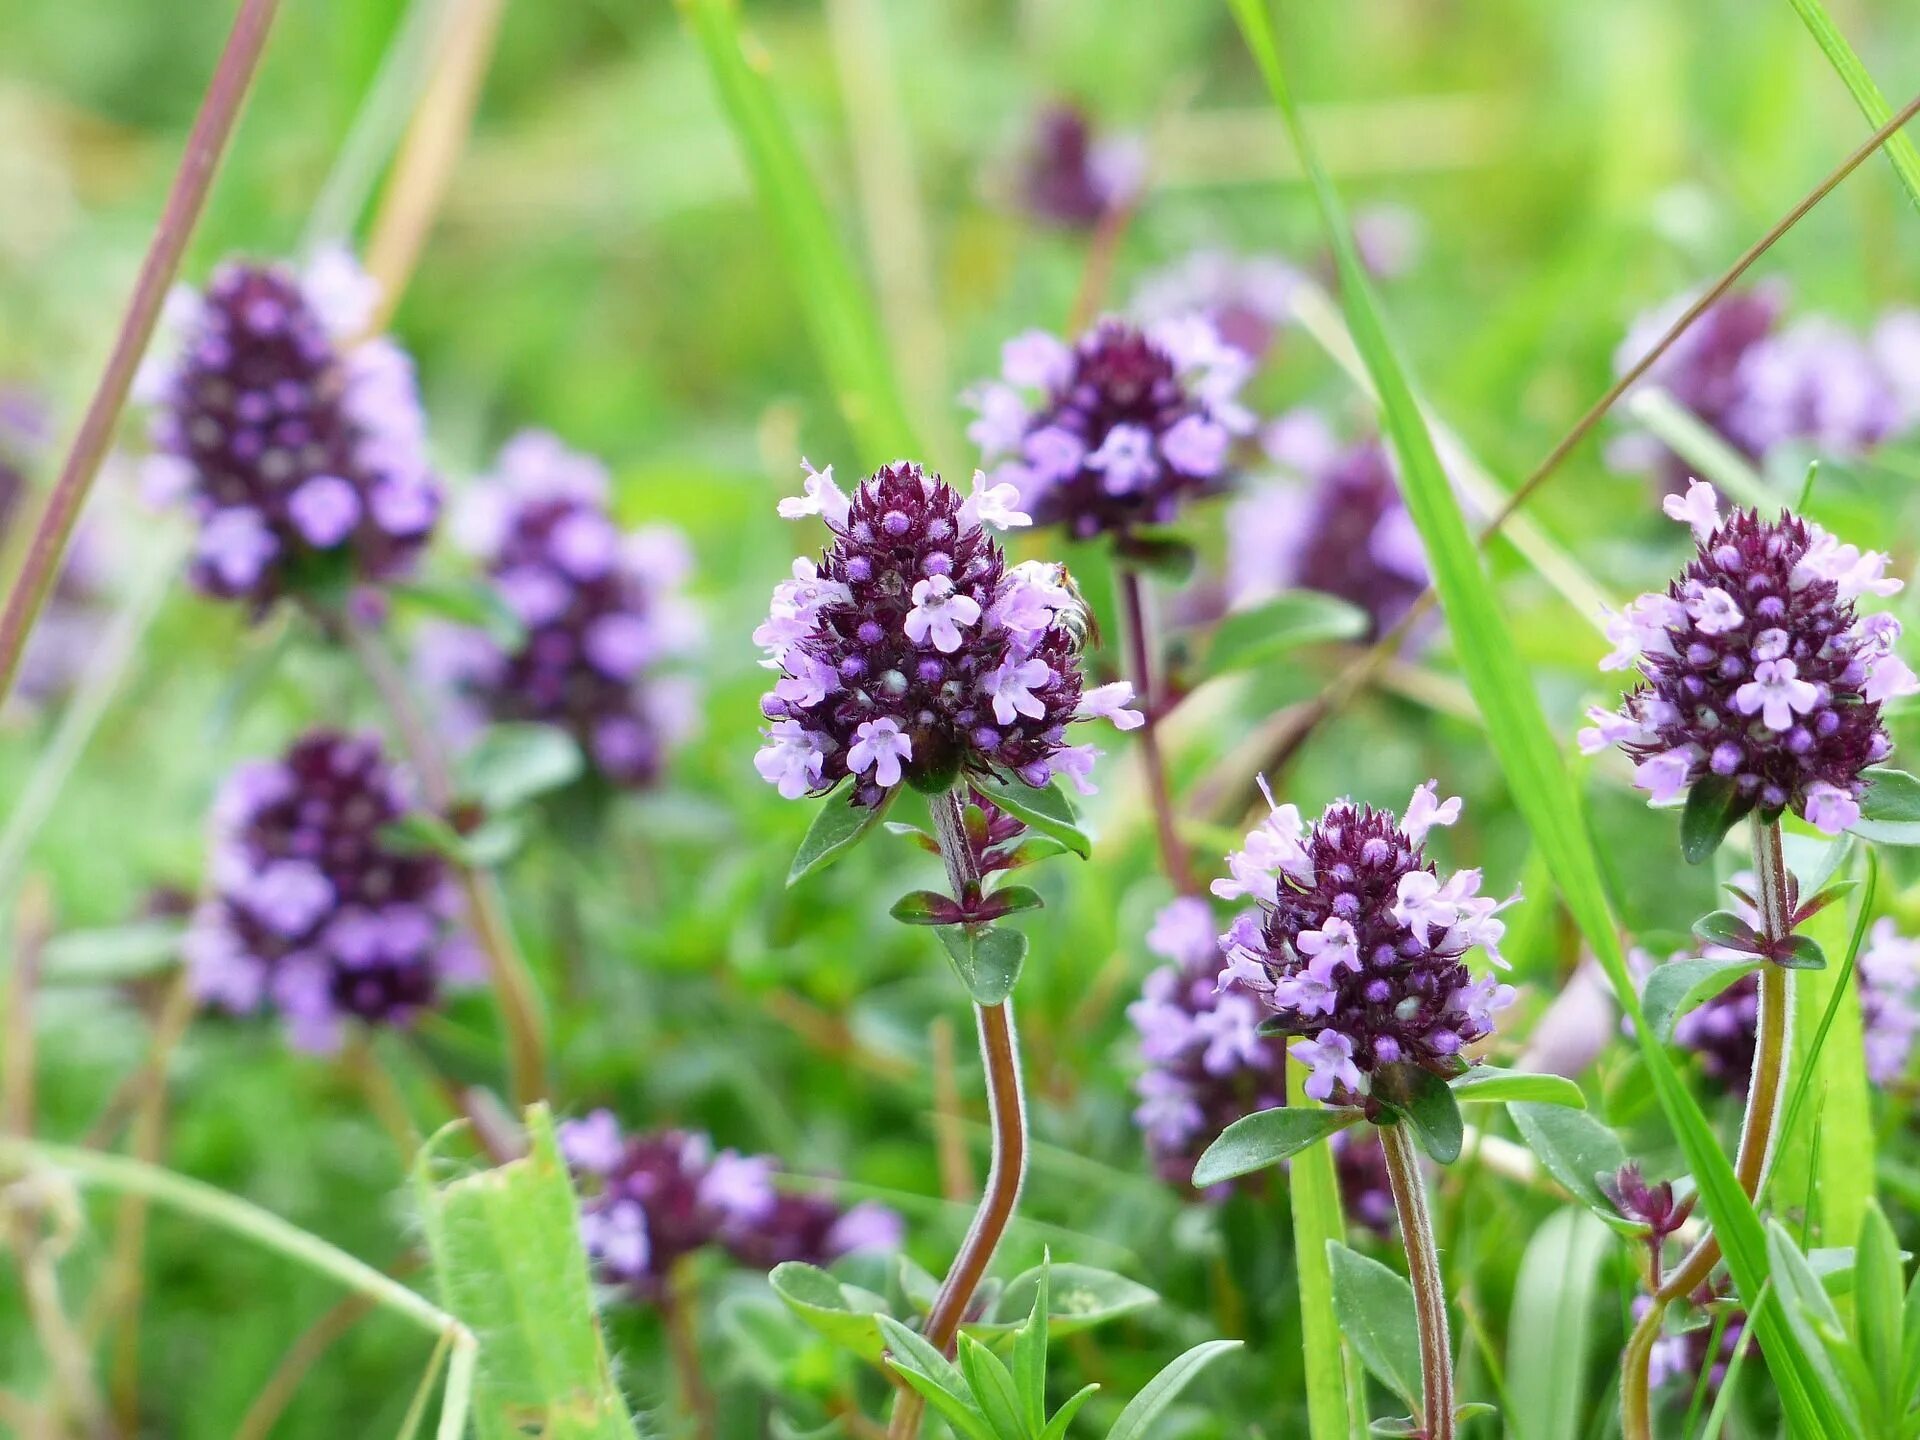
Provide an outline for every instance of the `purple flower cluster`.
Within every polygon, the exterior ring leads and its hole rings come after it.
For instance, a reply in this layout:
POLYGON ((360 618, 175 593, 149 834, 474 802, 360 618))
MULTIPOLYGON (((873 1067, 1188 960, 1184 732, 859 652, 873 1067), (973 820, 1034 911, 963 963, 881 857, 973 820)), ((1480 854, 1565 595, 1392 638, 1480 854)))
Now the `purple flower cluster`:
POLYGON ((1221 938, 1228 980, 1265 998, 1289 1033, 1301 1036, 1289 1052, 1312 1069, 1305 1089, 1315 1099, 1359 1102, 1370 1093, 1374 1073, 1381 1066, 1412 1063, 1448 1078, 1466 1068, 1465 1048, 1492 1033, 1494 1013, 1512 1001, 1513 989, 1489 977, 1474 979, 1463 959, 1470 950, 1482 947, 1495 967, 1506 966, 1497 948, 1505 928, 1497 913, 1511 902, 1479 896, 1480 872, 1462 870, 1442 880, 1423 848, 1432 826, 1453 824, 1461 811, 1458 797, 1439 803, 1435 781, 1414 791, 1404 817, 1346 800, 1334 802, 1309 830, 1293 805, 1273 805, 1269 816, 1228 859, 1230 876, 1213 882, 1215 895, 1256 901, 1221 938))
POLYGON ((155 499, 186 497, 202 525, 191 575, 211 595, 265 606, 285 592, 338 579, 383 580, 408 569, 437 520, 441 495, 425 454, 424 425, 409 357, 389 339, 361 337, 374 306, 374 286, 343 251, 329 250, 300 275, 278 266, 231 262, 218 269, 203 295, 180 289, 171 297, 165 322, 176 346, 149 359, 137 387, 140 397, 155 406, 146 486, 155 499))
POLYGON ((789 798, 831 790, 851 774, 855 804, 873 807, 904 779, 920 788, 939 790, 967 775, 1010 774, 1037 788, 1062 773, 1088 793, 1095 748, 1066 743, 1066 726, 1075 719, 1106 718, 1125 729, 1142 723, 1124 682, 1083 692, 1080 660, 1084 611, 1059 566, 1036 561, 1010 566, 985 527, 1029 523, 1006 484, 987 486, 977 473, 969 499, 911 462, 899 462, 868 477, 849 501, 827 471, 809 472, 803 496, 780 503, 786 518, 822 515, 835 538, 818 562, 796 559, 791 579, 775 587, 771 615, 753 636, 781 677, 761 703, 770 727, 755 761, 759 773, 789 798))
POLYGON ((1310 588, 1344 599, 1371 616, 1370 634, 1377 637, 1397 624, 1427 585, 1428 571, 1421 541, 1400 493, 1393 457, 1378 437, 1342 447, 1318 413, 1301 409, 1275 420, 1262 437, 1267 451, 1297 483, 1264 483, 1233 502, 1227 518, 1229 602, 1236 608, 1258 603, 1291 588, 1310 588))
POLYGON ((1021 202, 1030 215, 1046 223, 1069 229, 1089 228, 1134 202, 1145 178, 1145 148, 1133 137, 1096 138, 1089 117, 1078 107, 1063 103, 1045 108, 1037 117, 1020 176, 1021 202))
POLYGON ((1216 249, 1197 250, 1143 280, 1134 293, 1132 310, 1148 327, 1177 322, 1197 313, 1211 322, 1221 341, 1255 364, 1265 358, 1291 317, 1293 299, 1304 277, 1296 267, 1274 256, 1242 255, 1216 249))
POLYGON ((1188 1184, 1199 1157, 1227 1126, 1246 1115, 1285 1103, 1285 1040, 1257 1034, 1266 1010, 1254 996, 1221 986, 1221 962, 1211 908, 1205 900, 1189 896, 1175 899, 1161 910, 1147 936, 1148 949, 1170 961, 1147 976, 1141 997, 1127 1008, 1147 1067, 1135 1083, 1140 1103, 1134 1114, 1159 1173, 1170 1183, 1188 1184))
MULTIPOLYGON (((1905 312, 1888 316, 1867 339, 1822 316, 1809 316, 1783 328, 1784 288, 1765 285, 1718 300, 1649 370, 1645 382, 1659 386, 1748 458, 1759 462, 1783 443, 1800 442, 1825 455, 1848 456, 1866 452, 1920 417, 1911 379, 1901 371, 1911 360, 1914 318, 1905 312)), ((1617 469, 1657 469, 1669 489, 1679 490, 1687 478, 1685 464, 1650 436, 1637 433, 1623 438, 1609 453, 1617 469)), ((1636 319, 1615 357, 1618 372, 1639 361, 1694 300, 1684 295, 1636 319)))
POLYGON ((854 1251, 898 1249, 904 1231, 898 1216, 882 1207, 863 1203, 845 1211, 826 1198, 776 1189, 777 1162, 770 1157, 715 1151, 706 1136, 683 1131, 625 1134, 612 1112, 602 1109, 559 1126, 559 1145, 583 1194, 580 1220, 584 1245, 599 1277, 644 1301, 658 1301, 680 1259, 710 1246, 722 1247, 740 1264, 763 1271, 790 1260, 822 1265, 854 1251))
POLYGON ((1722 520, 1713 487, 1695 480, 1683 496, 1668 496, 1666 513, 1692 526, 1696 557, 1663 593, 1645 593, 1608 622, 1608 634, 1617 646, 1602 668, 1623 669, 1637 662, 1643 679, 1617 713, 1591 709, 1592 727, 1580 732, 1581 749, 1590 755, 1617 744, 1636 761, 1635 784, 1666 804, 1709 775, 1731 783, 1736 804, 1771 817, 1790 809, 1824 832, 1836 835, 1858 821, 1862 771, 1892 752, 1880 715, 1883 701, 1920 689, 1913 673, 1892 651, 1902 627, 1887 613, 1858 617, 1853 602, 1863 594, 1890 596, 1903 582, 1885 577, 1888 556, 1859 550, 1785 510, 1775 522, 1743 509, 1722 520))
POLYGON ((1032 330, 1006 343, 1001 378, 982 383, 964 397, 979 414, 968 430, 997 482, 1011 485, 1039 524, 1064 524, 1077 539, 1172 521, 1186 498, 1214 491, 1225 482, 1233 442, 1253 429, 1252 415, 1235 399, 1252 366, 1246 355, 1221 339, 1212 322, 1191 313, 1141 329, 1114 319, 1103 320, 1071 347, 1051 334, 1032 330))
POLYGON ((658 673, 662 663, 688 651, 699 639, 699 620, 677 593, 691 563, 684 537, 667 526, 620 533, 607 513, 607 477, 603 466, 542 432, 526 432, 502 447, 495 474, 464 498, 454 522, 458 539, 480 558, 505 605, 526 629, 516 647, 507 650, 484 630, 441 626, 423 637, 421 665, 455 697, 461 729, 489 720, 548 723, 573 735, 602 778, 617 786, 640 786, 657 778, 664 748, 691 723, 692 698, 685 681, 658 673))
POLYGON ((252 1014, 266 1005, 280 1014, 296 1047, 323 1052, 337 1047, 345 1020, 404 1026, 436 1003, 447 988, 478 981, 482 974, 477 951, 452 922, 459 908, 458 889, 438 854, 398 852, 380 834, 412 807, 409 794, 375 738, 320 730, 300 738, 280 760, 244 763, 226 780, 213 810, 212 892, 197 909, 184 944, 193 983, 200 997, 235 1014, 252 1014))

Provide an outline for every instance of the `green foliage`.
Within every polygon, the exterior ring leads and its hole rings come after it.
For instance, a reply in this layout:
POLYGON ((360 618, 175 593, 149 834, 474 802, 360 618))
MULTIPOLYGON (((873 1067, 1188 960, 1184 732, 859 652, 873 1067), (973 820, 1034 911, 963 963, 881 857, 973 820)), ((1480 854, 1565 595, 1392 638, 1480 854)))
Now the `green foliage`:
POLYGON ((1674 1025, 1683 1014, 1717 995, 1765 962, 1744 956, 1727 958, 1694 957, 1668 961, 1655 969, 1648 979, 1641 999, 1648 1022, 1663 1041, 1671 1039, 1674 1025))
POLYGON ((1228 615, 1214 631, 1199 672, 1208 677, 1255 669, 1272 663, 1293 650, 1306 645, 1360 638, 1369 624, 1364 613, 1338 598, 1311 591, 1294 591, 1228 615))
POLYGON ((1507 1358, 1509 1421, 1518 1440, 1575 1440, 1585 1432, 1586 1401, 1596 1336, 1595 1304, 1605 1263, 1615 1249, 1609 1229, 1581 1210, 1564 1208, 1549 1216, 1534 1232, 1521 1259, 1509 1323, 1510 1342, 1507 1358))
POLYGON ((1421 1350, 1414 1296, 1408 1281, 1377 1261, 1337 1243, 1329 1241, 1328 1250, 1333 1276, 1333 1303, 1344 1333, 1369 1371, 1417 1413, 1422 1401, 1421 1350))
POLYGON ((1204 1188, 1266 1168, 1363 1119, 1362 1112, 1349 1108, 1296 1108, 1291 1106, 1260 1111, 1232 1122, 1208 1148, 1195 1167, 1194 1185, 1204 1188))
POLYGON ((868 835, 883 818, 897 790, 888 791, 880 804, 868 808, 852 804, 851 787, 846 792, 829 795, 822 801, 808 830, 794 854, 785 882, 790 886, 837 862, 868 835))

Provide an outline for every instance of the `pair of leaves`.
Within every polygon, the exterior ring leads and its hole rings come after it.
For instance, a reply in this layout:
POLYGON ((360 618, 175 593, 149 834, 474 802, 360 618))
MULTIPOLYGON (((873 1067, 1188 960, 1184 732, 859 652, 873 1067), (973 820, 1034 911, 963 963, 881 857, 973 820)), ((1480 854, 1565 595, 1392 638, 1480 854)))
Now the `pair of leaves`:
POLYGON ((1038 893, 1025 886, 1004 886, 968 907, 938 891, 920 890, 911 892, 896 902, 889 912, 893 918, 905 924, 931 926, 980 925, 1026 910, 1041 908, 1044 903, 1038 893))
MULTIPOLYGON (((794 856, 786 882, 790 886, 836 862, 863 840, 881 821, 900 787, 893 787, 877 807, 859 807, 851 804, 851 792, 827 796, 794 856)), ((972 779, 971 786, 1001 809, 1023 821, 1036 832, 1084 859, 1091 855, 1091 839, 1080 829, 1075 808, 1056 783, 1037 788, 992 777, 972 779)), ((910 826, 905 828, 910 835, 925 835, 910 826)))

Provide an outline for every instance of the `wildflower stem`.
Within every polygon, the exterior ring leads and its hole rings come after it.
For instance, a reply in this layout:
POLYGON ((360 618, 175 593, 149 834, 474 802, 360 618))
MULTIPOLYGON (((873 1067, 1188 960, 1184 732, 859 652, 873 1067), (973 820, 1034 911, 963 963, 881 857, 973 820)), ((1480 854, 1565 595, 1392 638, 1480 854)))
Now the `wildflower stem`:
POLYGON ((1428 1440, 1452 1440, 1454 1433, 1454 1394, 1450 1339, 1446 1303, 1426 1191, 1409 1125, 1404 1122, 1378 1129, 1387 1162, 1399 1225, 1408 1258, 1409 1277, 1414 1294, 1421 1348, 1422 1396, 1421 1434, 1428 1440))
POLYGON ((0 616, 0 703, 11 693, 28 637, 51 591, 74 528, 104 456, 179 265, 264 48, 279 0, 244 0, 207 89, 103 373, 31 539, 0 616))
POLYGON ((667 1332, 672 1362, 682 1404, 692 1420, 696 1440, 712 1440, 716 1429, 715 1396, 706 1381, 700 1357, 696 1325, 696 1302, 689 1270, 684 1262, 676 1267, 663 1289, 661 1304, 663 1324, 667 1332))
MULTIPOLYGON (((1027 1153, 1026 1112, 1011 999, 992 1005, 975 1005, 980 1047, 987 1082, 992 1153, 986 1188, 959 1252, 934 1301, 924 1331, 927 1341, 944 1354, 952 1353, 962 1321, 1015 1210, 1025 1175, 1027 1153)), ((980 876, 964 831, 964 794, 956 789, 930 799, 936 835, 956 894, 978 889, 980 876)), ((912 1440, 918 1433, 925 1404, 917 1394, 901 1392, 888 1428, 889 1440, 912 1440)))
MULTIPOLYGON (((453 867, 464 898, 474 938, 486 959, 491 984, 507 1032, 509 1089, 519 1110, 546 1097, 546 1027, 537 989, 513 934, 497 882, 490 872, 455 861, 453 867)), ((443 814, 454 798, 453 782, 434 736, 421 714, 406 679, 378 639, 346 615, 315 614, 323 629, 346 643, 388 713, 403 750, 419 778, 426 802, 435 811, 443 814)))
MULTIPOLYGON (((1734 1167, 1736 1178, 1749 1198, 1758 1196, 1772 1155, 1786 1083, 1791 1040, 1792 970, 1768 961, 1760 971, 1756 1047, 1734 1167)), ((1651 1396, 1647 1370, 1667 1306, 1689 1295, 1709 1278, 1722 1253, 1716 1235, 1709 1230, 1654 1290, 1651 1305, 1630 1337, 1623 1363, 1622 1402, 1624 1440, 1644 1440, 1652 1434, 1651 1396)), ((1752 823, 1756 884, 1755 890, 1764 938, 1771 944, 1791 934, 1792 904, 1778 820, 1763 820, 1756 811, 1752 823)))
POLYGON ((1136 569, 1122 565, 1117 572, 1125 613, 1129 667, 1144 721, 1140 729, 1143 759, 1163 870, 1184 895, 1199 892, 1189 861, 1179 842, 1167 774, 1157 732, 1160 704, 1154 687, 1151 648, 1142 579, 1136 569))

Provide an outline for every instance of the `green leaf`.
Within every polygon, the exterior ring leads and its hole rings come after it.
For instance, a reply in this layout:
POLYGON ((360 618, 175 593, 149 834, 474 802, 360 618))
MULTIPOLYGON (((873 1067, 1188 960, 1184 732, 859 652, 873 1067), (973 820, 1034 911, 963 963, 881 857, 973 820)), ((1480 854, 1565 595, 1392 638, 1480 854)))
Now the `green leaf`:
POLYGON ((1694 922, 1693 934, 1705 943, 1757 951, 1763 942, 1751 924, 1734 912, 1722 910, 1712 912, 1694 922))
POLYGON ((986 907, 994 919, 1043 907, 1044 901, 1038 893, 1029 887, 1017 885, 1003 885, 986 897, 986 907))
POLYGON ((959 1433, 971 1440, 998 1440, 972 1399, 970 1388, 959 1370, 944 1358, 927 1340, 892 1317, 876 1317, 887 1346, 887 1364, 930 1403, 959 1433))
POLYGON ((753 180, 769 228, 843 416, 858 439, 868 468, 900 456, 921 453, 908 419, 871 297, 845 250, 798 143, 767 82, 765 52, 749 53, 741 32, 735 0, 677 0, 712 72, 728 119, 753 180))
POLYGON ((1204 1188, 1263 1169, 1314 1144, 1363 1118, 1361 1110, 1350 1108, 1297 1108, 1289 1106, 1264 1110, 1234 1121, 1207 1149, 1195 1167, 1192 1184, 1204 1188))
POLYGON ((1217 626, 1199 672, 1202 677, 1212 677, 1260 667, 1299 647, 1327 642, 1358 639, 1366 633, 1369 618, 1352 604, 1319 592, 1302 590, 1285 593, 1253 608, 1228 614, 1217 626))
POLYGON ((530 1431, 575 1440, 637 1440, 637 1432, 621 1397, 595 1316, 571 1183, 544 1105, 527 1111, 529 1154, 498 1168, 451 1175, 440 1149, 446 1130, 423 1147, 415 1165, 415 1189, 442 1305, 481 1338, 472 1417, 481 1440, 516 1440, 530 1431))
POLYGON ((464 864, 464 842, 459 832, 439 816, 423 809, 414 809, 405 812, 393 821, 381 827, 378 833, 381 843, 404 854, 437 854, 464 864))
POLYGON ((1508 1330, 1507 1375, 1508 1419, 1517 1440, 1579 1440, 1590 1412, 1585 1394, 1593 1360, 1595 1306, 1601 1269, 1613 1249, 1613 1233, 1588 1212, 1564 1207, 1539 1225, 1521 1258, 1508 1330))
POLYGON ((1017 1437, 1023 1434, 1022 1409, 1013 1376, 1004 1363, 977 1340, 963 1333, 958 1339, 958 1355, 961 1370, 972 1392, 974 1401, 992 1429, 1002 1437, 1017 1437))
POLYGON ((1615 1176, 1628 1160, 1619 1136, 1589 1113, 1548 1105, 1513 1103, 1507 1108, 1524 1142, 1550 1173, 1570 1193, 1604 1219, 1619 1227, 1624 1221, 1598 1184, 1597 1176, 1615 1176))
POLYGON ((1564 1076, 1510 1071, 1479 1064, 1451 1083, 1452 1094, 1459 1103, 1525 1102, 1585 1109, 1587 1100, 1578 1085, 1564 1076))
POLYGON ((491 726, 461 759, 456 772, 456 789, 461 795, 478 801, 488 813, 499 814, 573 782, 584 772, 584 758, 577 743, 564 732, 552 726, 530 723, 510 723, 491 726))
POLYGON ((385 589, 398 603, 444 620, 483 631, 505 651, 518 651, 526 642, 526 627, 506 603, 497 587, 477 580, 449 581, 413 581, 388 584, 385 589))
MULTIPOLYGON (((1869 122, 1876 129, 1886 124, 1894 114, 1879 88, 1819 0, 1792 0, 1793 6, 1869 122)), ((1905 134, 1895 134, 1884 144, 1885 153, 1915 206, 1920 208, 1920 152, 1905 134)))
POLYGON ((1422 1361, 1415 1300, 1409 1282, 1381 1263, 1337 1243, 1329 1243, 1328 1252, 1334 1280, 1334 1305, 1344 1333, 1358 1352, 1367 1370, 1417 1412, 1422 1402, 1422 1361))
POLYGON ((1464 1139, 1464 1128, 1455 1096, 1447 1081, 1416 1065, 1402 1063, 1380 1067, 1374 1078, 1373 1098, 1383 1103, 1412 1128, 1423 1149, 1437 1164, 1450 1164, 1459 1157, 1464 1139))
MULTIPOLYGON (((1349 327, 1380 400, 1383 424, 1399 463, 1402 492, 1423 543, 1457 656, 1512 796, 1523 816, 1571 914, 1634 1025, 1649 1079, 1683 1150, 1741 1296, 1753 1307, 1767 1278, 1765 1232, 1710 1124, 1644 1020, 1577 793, 1486 573, 1407 377, 1383 322, 1340 204, 1293 102, 1263 0, 1228 0, 1313 188, 1333 254, 1349 327)), ((1806 1434, 1843 1433, 1846 1422, 1813 1371, 1797 1335, 1766 1305, 1754 1308, 1754 1327, 1790 1423, 1806 1434)))
MULTIPOLYGON (((1786 1326, 1795 1335, 1828 1396, 1839 1402, 1849 1396, 1821 1334, 1822 1330, 1837 1335, 1845 1333, 1827 1291, 1785 1229, 1774 1219, 1766 1224, 1768 1256, 1779 1307, 1784 1312, 1786 1326)), ((1848 1414, 1848 1429, 1839 1433, 1860 1434, 1857 1416, 1848 1414)))
POLYGON ((457 857, 467 866, 474 869, 492 869, 504 864, 517 854, 527 839, 529 827, 523 816, 510 813, 493 817, 462 837, 457 857))
POLYGON ((786 1262, 774 1268, 767 1278, 771 1289, 804 1323, 836 1345, 868 1361, 877 1363, 884 1347, 877 1323, 877 1307, 864 1304, 860 1295, 851 1291, 825 1270, 800 1262, 786 1262))
POLYGON ((1883 767, 1873 767, 1863 772, 1868 784, 1860 800, 1862 818, 1852 828, 1852 833, 1872 842, 1902 846, 1920 845, 1920 780, 1907 772, 1883 767))
POLYGON ((1717 852, 1731 828, 1751 810, 1751 802, 1743 800, 1732 779, 1708 773, 1690 787, 1681 816, 1681 846, 1683 858, 1690 864, 1703 864, 1717 852))
POLYGON ((1167 1365, 1127 1405, 1108 1432, 1108 1440, 1143 1440, 1151 1423, 1186 1387, 1201 1371, 1221 1356, 1240 1347, 1239 1340, 1213 1340, 1192 1347, 1167 1365))
POLYGON ((1078 816, 1072 803, 1055 782, 1038 788, 1020 782, 980 776, 972 786, 1001 809, 1023 821, 1035 830, 1065 845, 1070 850, 1084 859, 1091 855, 1091 839, 1078 827, 1078 816))
POLYGON ((1855 1247, 1854 1305, 1860 1348, 1870 1374, 1876 1377, 1880 1409, 1886 1416, 1905 1412, 1908 1397, 1896 1389, 1903 1364, 1903 1270, 1899 1244, 1886 1217, 1876 1202, 1868 1201, 1855 1247))
POLYGON ((1115 550, 1122 563, 1133 569, 1152 574, 1175 586, 1190 578, 1197 562, 1197 551, 1191 540, 1181 533, 1149 527, 1137 527, 1116 539, 1115 550))
POLYGON ((56 985, 115 984, 152 975, 178 964, 184 928, 180 921, 146 921, 117 927, 68 931, 50 937, 41 953, 41 983, 56 985))
POLYGON ((1050 1333, 1059 1339, 1151 1308, 1160 1298, 1154 1290, 1119 1274, 1096 1267, 1073 1263, 1055 1263, 1028 1270, 1013 1278, 993 1304, 986 1321, 965 1327, 978 1334, 1005 1332, 1020 1315, 1030 1316, 1044 1280, 1047 1289, 1050 1333))
POLYGON ((788 887, 835 862, 860 841, 880 822, 898 789, 894 787, 886 792, 881 804, 871 808, 852 805, 852 790, 827 796, 796 852, 787 877, 788 887))
POLYGON ((917 890, 902 896, 890 909, 889 914, 895 920, 912 925, 951 925, 957 923, 963 913, 957 903, 944 894, 929 890, 917 890))
POLYGON ((1089 1383, 1065 1402, 1039 1434, 1039 1440, 1063 1440, 1073 1419, 1084 1405, 1100 1388, 1097 1383, 1089 1383))
POLYGON ((1026 1323, 1016 1332, 1013 1347, 1013 1375, 1025 1425, 1029 1433, 1037 1433, 1045 1427, 1046 1380, 1047 1366, 1050 1255, 1044 1259, 1035 1283, 1033 1299, 1026 1323))
POLYGON ((889 833, 906 838, 928 853, 938 856, 941 852, 938 840, 934 836, 918 826, 903 822, 886 821, 883 828, 889 833))
POLYGON ((1027 937, 1020 931, 998 927, 942 926, 936 932, 963 986, 977 1005, 990 1006, 1004 1002, 1013 991, 1023 967, 1028 948, 1027 937))
POLYGON ((1825 969, 1827 965, 1825 954, 1819 943, 1810 936, 1803 934, 1789 936, 1782 948, 1775 951, 1771 962, 1791 970, 1816 971, 1825 969))
MULTIPOLYGON (((1314 1145, 1296 1154, 1289 1163, 1288 1189, 1293 1225, 1294 1255, 1301 1310, 1309 1440, 1352 1440, 1363 1424, 1366 1408, 1365 1377, 1351 1349, 1344 1343, 1333 1301, 1333 1281, 1326 1247, 1346 1237, 1346 1221, 1331 1147, 1314 1145)), ((1304 1095, 1305 1070, 1298 1062, 1289 1061, 1285 1068, 1289 1108, 1311 1110, 1320 1104, 1304 1095)))
POLYGON ((1749 956, 1730 958, 1692 957, 1665 962, 1656 967, 1648 978, 1642 1001, 1648 1023, 1663 1042, 1671 1041, 1674 1025, 1680 1016, 1725 990, 1745 975, 1753 973, 1765 962, 1749 956))

